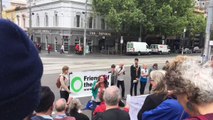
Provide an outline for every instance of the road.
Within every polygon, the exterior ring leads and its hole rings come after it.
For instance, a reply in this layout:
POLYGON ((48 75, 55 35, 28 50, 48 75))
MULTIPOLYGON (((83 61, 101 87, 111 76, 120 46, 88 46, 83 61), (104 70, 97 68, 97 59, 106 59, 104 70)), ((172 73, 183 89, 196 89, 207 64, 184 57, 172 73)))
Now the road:
MULTIPOLYGON (((68 65, 70 67, 70 71, 74 72, 81 71, 88 71, 95 70, 108 71, 110 68, 111 64, 117 64, 121 63, 125 64, 126 73, 125 86, 126 90, 125 95, 129 94, 130 86, 130 67, 128 67, 134 63, 134 58, 137 57, 139 58, 139 65, 146 64, 150 67, 155 63, 158 63, 160 69, 164 64, 166 60, 170 61, 178 55, 159 55, 139 56, 115 56, 117 55, 105 56, 107 55, 83 56, 69 55, 51 54, 49 55, 45 53, 44 53, 40 55, 43 62, 44 68, 44 73, 42 79, 42 85, 44 86, 48 86, 52 89, 55 94, 56 98, 56 100, 59 99, 59 91, 56 86, 55 84, 58 77, 61 71, 61 69, 64 65, 68 65)), ((91 97, 86 97, 88 98, 82 98, 80 99, 83 105, 85 106, 87 102, 91 97)), ((200 60, 200 56, 198 55, 192 55, 191 57, 195 59, 200 60)), ((85 114, 89 116, 91 115, 90 111, 84 111, 85 114)), ((148 89, 147 89, 149 85, 148 86, 147 84, 145 93, 148 93, 148 89)), ((139 93, 139 85, 138 83, 138 95, 139 93)))

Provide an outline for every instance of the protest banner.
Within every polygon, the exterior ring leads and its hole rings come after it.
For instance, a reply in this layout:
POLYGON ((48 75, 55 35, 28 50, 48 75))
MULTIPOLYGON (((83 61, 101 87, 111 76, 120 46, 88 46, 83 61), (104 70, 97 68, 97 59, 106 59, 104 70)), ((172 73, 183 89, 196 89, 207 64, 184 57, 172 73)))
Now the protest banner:
POLYGON ((127 103, 129 104, 130 108, 129 112, 130 118, 132 120, 137 120, 137 115, 139 111, 142 107, 146 98, 148 95, 133 96, 127 95, 127 103))
POLYGON ((109 85, 111 84, 111 74, 105 71, 88 71, 84 72, 74 72, 71 74, 70 75, 70 90, 72 93, 71 92, 70 97, 77 98, 83 97, 87 97, 92 96, 92 86, 94 81, 97 80, 100 75, 106 75, 108 79, 109 85))

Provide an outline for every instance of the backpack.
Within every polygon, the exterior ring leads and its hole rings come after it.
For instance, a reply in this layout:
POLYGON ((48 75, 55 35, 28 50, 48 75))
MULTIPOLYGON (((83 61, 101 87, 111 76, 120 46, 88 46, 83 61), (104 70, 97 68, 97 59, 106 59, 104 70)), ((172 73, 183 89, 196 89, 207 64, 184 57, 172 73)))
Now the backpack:
MULTIPOLYGON (((61 87, 61 83, 60 80, 61 74, 57 79, 56 83, 56 87, 59 88, 61 87)), ((65 80, 65 77, 63 75, 63 80, 65 80)))

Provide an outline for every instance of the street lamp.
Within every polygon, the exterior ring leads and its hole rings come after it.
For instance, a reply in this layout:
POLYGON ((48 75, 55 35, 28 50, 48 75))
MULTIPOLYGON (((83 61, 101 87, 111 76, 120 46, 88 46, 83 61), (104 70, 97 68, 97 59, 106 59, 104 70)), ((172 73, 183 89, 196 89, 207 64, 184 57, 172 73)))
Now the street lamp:
POLYGON ((210 49, 209 42, 210 40, 211 26, 213 23, 213 0, 210 0, 209 3, 208 9, 207 22, 206 30, 205 35, 205 43, 203 56, 202 60, 204 63, 210 59, 210 51, 209 53, 210 49))
POLYGON ((83 50, 83 54, 85 57, 86 53, 86 39, 87 25, 87 4, 88 0, 86 0, 85 5, 85 15, 84 13, 85 16, 84 25, 85 23, 84 28, 84 41, 83 50))

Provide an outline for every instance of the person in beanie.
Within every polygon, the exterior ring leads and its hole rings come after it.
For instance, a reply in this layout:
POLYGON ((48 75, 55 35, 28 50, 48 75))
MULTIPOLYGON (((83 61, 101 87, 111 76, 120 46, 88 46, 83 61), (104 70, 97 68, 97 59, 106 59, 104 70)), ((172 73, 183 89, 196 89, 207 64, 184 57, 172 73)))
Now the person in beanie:
POLYGON ((22 120, 33 112, 39 103, 41 83, 40 82, 43 71, 43 66, 37 50, 36 48, 24 31, 11 21, 0 19, 0 63, 1 61, 0 68, 0 112, 1 120, 22 120))

